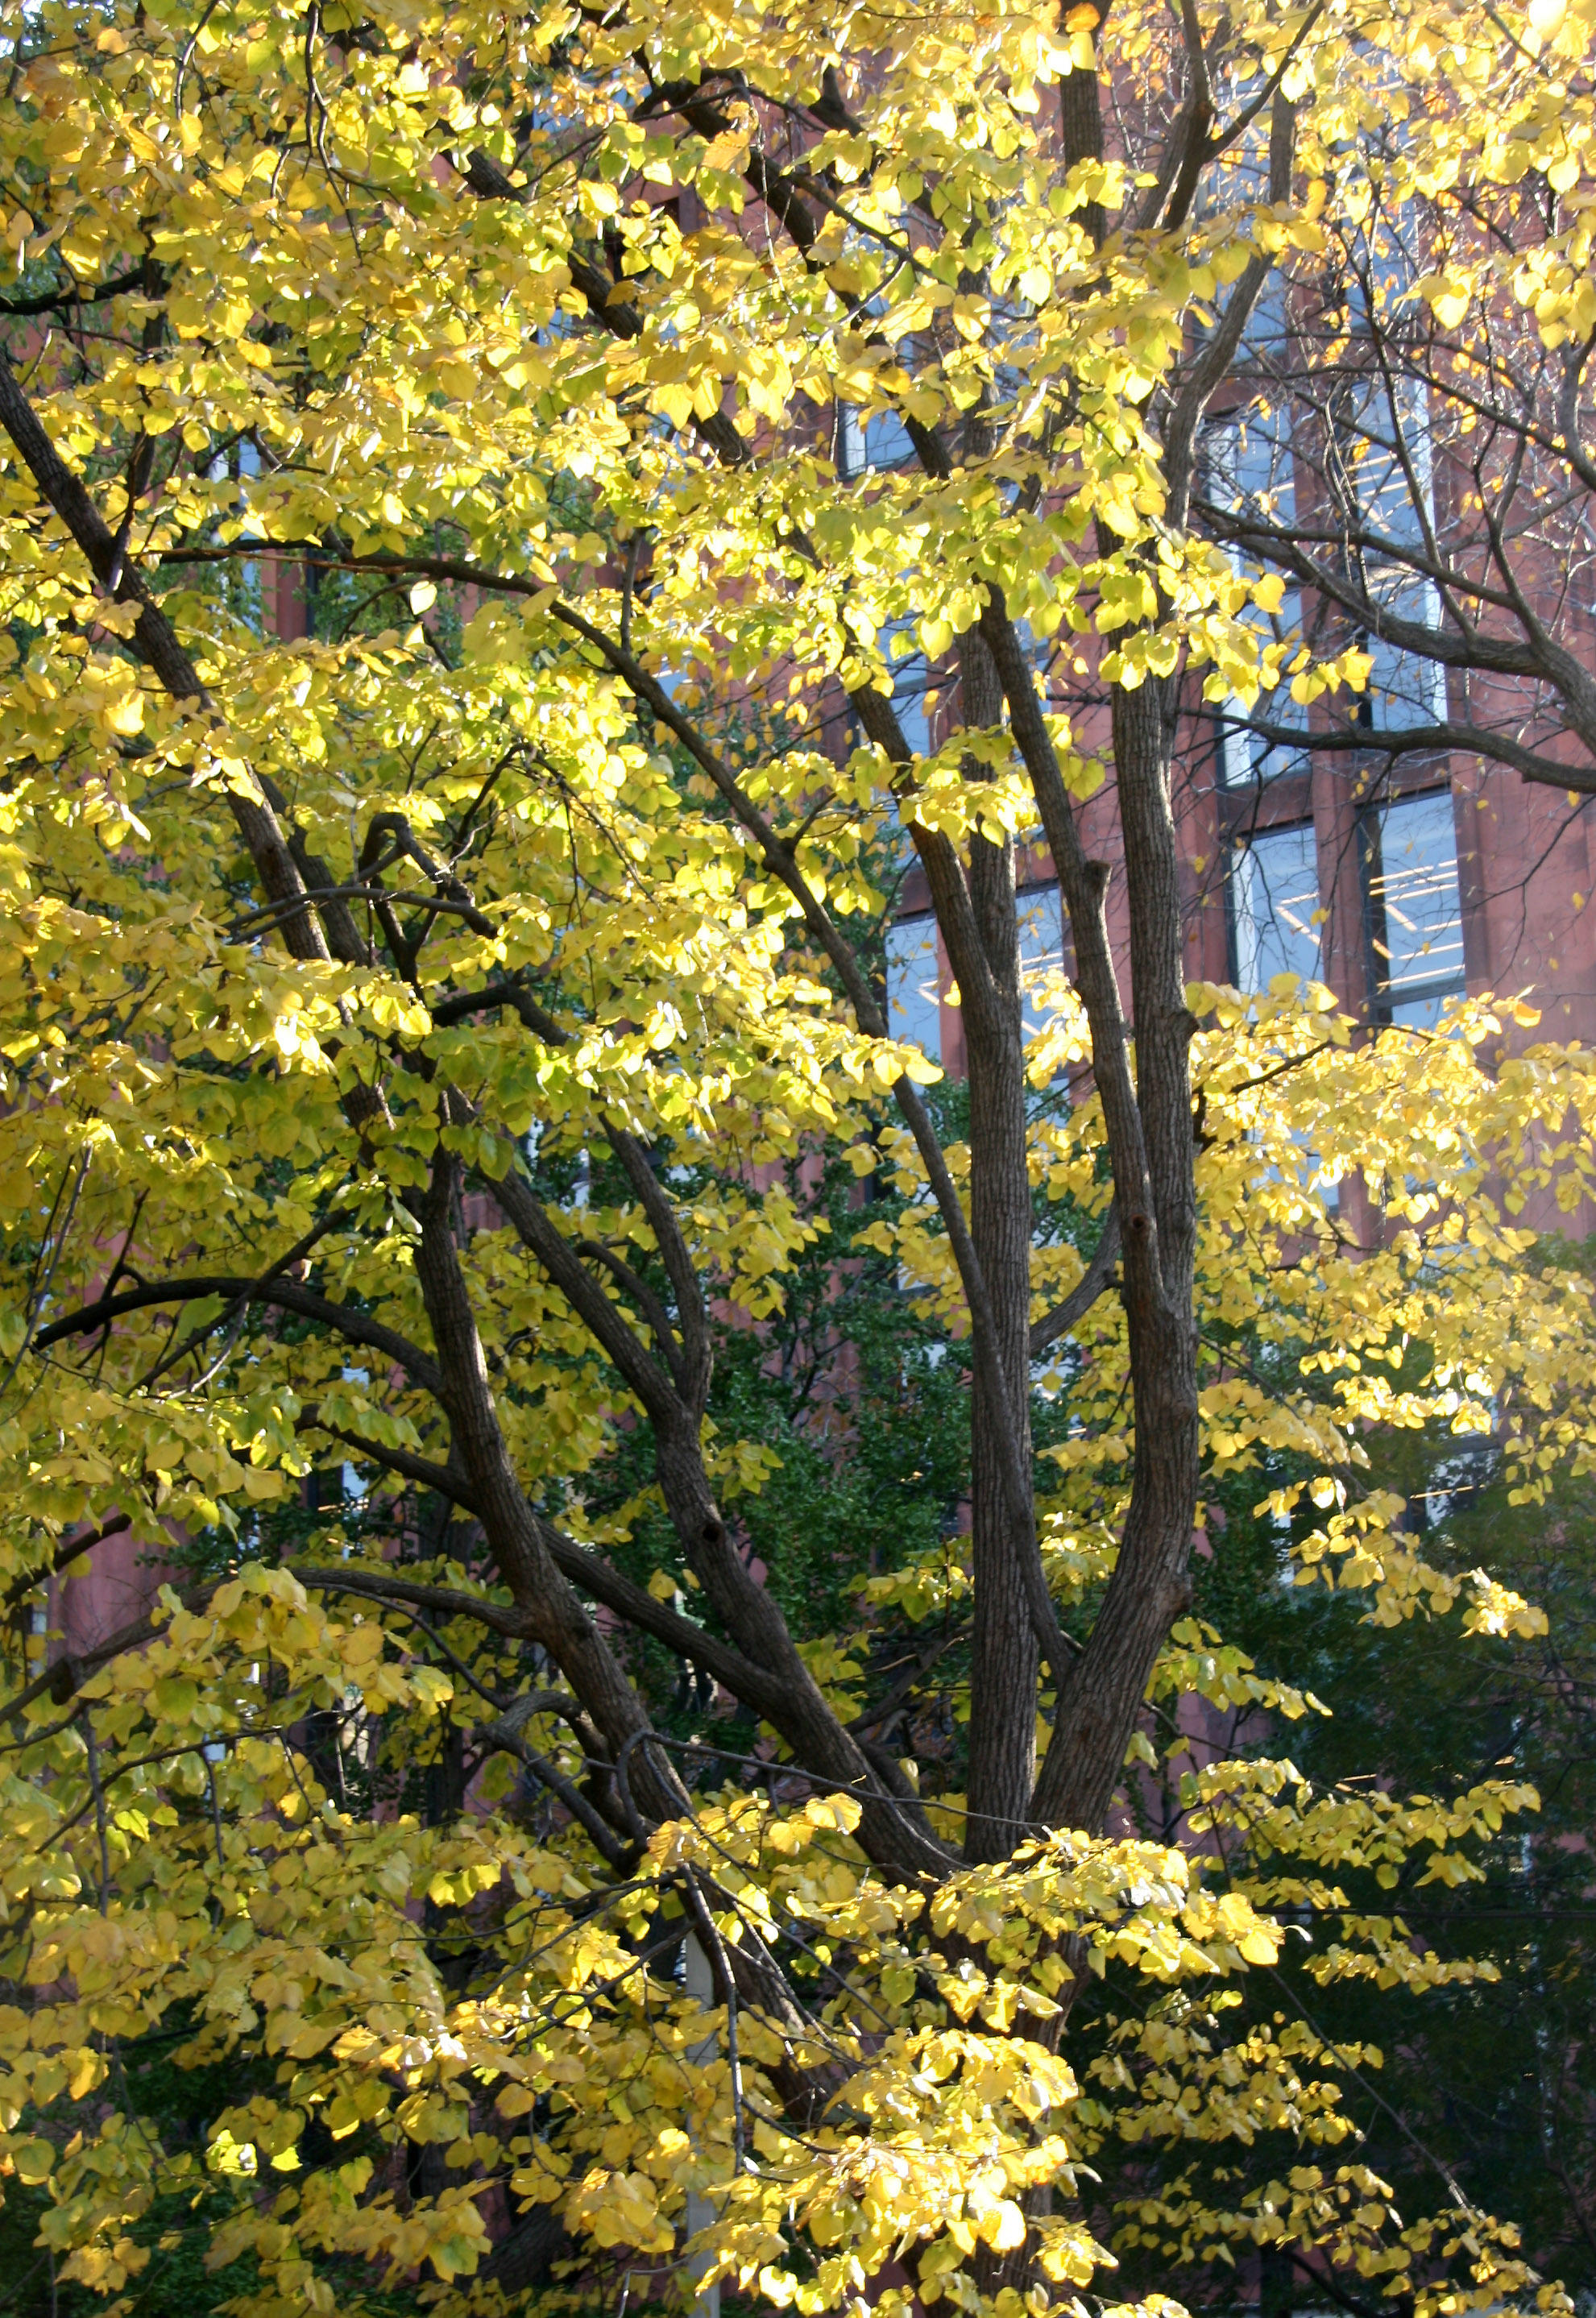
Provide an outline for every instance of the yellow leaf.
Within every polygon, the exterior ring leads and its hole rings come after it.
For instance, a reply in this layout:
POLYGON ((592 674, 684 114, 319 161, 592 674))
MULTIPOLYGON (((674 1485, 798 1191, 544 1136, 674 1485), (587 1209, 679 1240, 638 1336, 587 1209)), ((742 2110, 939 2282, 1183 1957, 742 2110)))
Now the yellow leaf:
POLYGON ((135 688, 118 695, 107 702, 102 713, 105 723, 112 731, 121 736, 131 736, 142 730, 144 720, 144 700, 142 693, 135 688))

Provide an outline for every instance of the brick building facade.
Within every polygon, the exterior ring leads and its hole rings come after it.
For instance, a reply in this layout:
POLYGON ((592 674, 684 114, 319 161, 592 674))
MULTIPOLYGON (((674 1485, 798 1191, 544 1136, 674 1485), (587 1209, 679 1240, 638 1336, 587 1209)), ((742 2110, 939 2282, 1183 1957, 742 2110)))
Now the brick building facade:
MULTIPOLYGON (((1542 1037, 1596 1042, 1596 927, 1586 908, 1596 884, 1589 803, 1525 786, 1517 774, 1473 760, 1443 759, 1381 782, 1375 801, 1361 801, 1357 774, 1338 764, 1293 769, 1265 786, 1208 781, 1187 795, 1182 818, 1187 879, 1187 956, 1190 977, 1257 990, 1283 971, 1324 982, 1355 1018, 1429 1028, 1448 996, 1528 993, 1543 1012, 1542 1037)), ((962 1075, 962 1031, 922 874, 907 875, 888 944, 892 1026, 962 1075)), ((1046 849, 1033 847, 1022 858, 1022 956, 1034 977, 1065 958, 1067 933, 1046 849)), ((1116 822, 1110 790, 1083 813, 1088 844, 1097 858, 1116 860, 1116 822)))
MULTIPOLYGON (((1450 996, 1528 994, 1543 1013, 1537 1037, 1596 1044, 1596 840, 1589 798, 1526 784, 1516 771, 1459 754, 1391 761, 1374 745, 1366 757, 1260 750, 1254 764, 1216 717, 1193 716, 1188 726, 1176 804, 1184 867, 1187 966, 1190 978, 1260 990, 1282 972, 1323 982, 1357 1020, 1430 1028, 1450 996)), ((962 1076, 964 1050, 956 1002, 922 872, 905 875, 888 941, 892 1026, 962 1076)), ((1031 978, 1067 960, 1069 935, 1050 858, 1040 844, 1020 855, 1022 958, 1031 978)), ((1112 778, 1080 815, 1088 853, 1116 865, 1119 852, 1112 778)), ((1121 890, 1109 884, 1109 923, 1122 957, 1128 944, 1121 890)))

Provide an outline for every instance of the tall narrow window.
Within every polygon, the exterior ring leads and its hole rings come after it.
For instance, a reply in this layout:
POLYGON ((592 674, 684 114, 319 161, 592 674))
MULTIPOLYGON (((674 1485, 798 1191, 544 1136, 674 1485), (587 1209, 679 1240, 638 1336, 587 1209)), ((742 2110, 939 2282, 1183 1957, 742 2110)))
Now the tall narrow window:
POLYGON ((1466 988, 1453 803, 1449 790, 1397 801, 1364 814, 1361 824, 1366 922, 1376 1015, 1379 1020, 1421 1028, 1435 1024, 1444 999, 1466 988))
MULTIPOLYGON (((1281 404, 1260 400, 1215 427, 1206 448, 1206 483, 1215 500, 1233 513, 1252 514, 1269 527, 1290 527, 1296 520, 1296 498, 1288 414, 1281 404)), ((1307 732, 1307 709, 1292 698, 1288 681, 1262 689, 1251 711, 1239 698, 1228 702, 1222 710, 1221 779, 1232 787, 1260 784, 1303 768, 1306 760, 1295 746, 1247 729, 1249 715, 1278 728, 1307 732)), ((1301 635, 1303 622, 1300 592, 1287 588, 1278 611, 1271 615, 1251 606, 1243 616, 1258 633, 1260 650, 1301 635)), ((1250 559, 1239 549, 1231 554, 1237 570, 1246 569, 1250 559)))
MULTIPOLYGON (((865 418, 855 407, 838 404, 835 454, 838 473, 847 480, 891 471, 913 463, 915 455, 903 418, 890 409, 865 418)), ((917 754, 928 754, 932 747, 928 705, 932 682, 930 667, 915 636, 916 619, 908 615, 892 622, 880 638, 893 679, 892 705, 908 746, 917 754)))
POLYGON ((926 755, 932 751, 931 723, 933 681, 931 667, 916 634, 917 621, 908 616, 892 622, 882 633, 881 642, 892 679, 892 705, 907 744, 916 754, 926 755))
POLYGON ((1018 908, 1024 1036, 1027 1042, 1040 1033, 1048 1019, 1041 1002, 1042 988, 1049 975, 1063 967, 1063 955, 1060 891, 1055 883, 1021 892, 1018 898, 1018 908))
MULTIPOLYGON (((261 566, 255 562, 234 565, 222 564, 220 590, 229 610, 257 635, 264 633, 265 622, 261 566)), ((238 486, 238 508, 241 515, 247 513, 250 499, 250 483, 261 472, 260 454, 253 442, 244 438, 234 445, 230 452, 211 461, 208 472, 211 481, 219 482, 231 479, 238 486)))
POLYGON ((1446 719, 1446 669, 1381 633, 1381 615, 1421 629, 1440 627, 1440 595, 1421 570, 1435 522, 1429 391, 1422 379, 1403 376, 1397 321, 1418 273, 1412 214, 1403 208, 1389 216, 1376 210, 1353 240, 1348 303, 1354 348, 1362 346, 1362 376, 1354 371, 1331 401, 1329 489, 1349 529, 1349 576, 1376 610, 1376 621, 1357 639, 1375 663, 1357 718, 1376 732, 1397 732, 1446 719))
MULTIPOLYGON (((1443 611, 1436 586, 1413 562, 1424 562, 1434 506, 1428 392, 1423 383, 1382 369, 1348 381, 1333 400, 1327 480, 1347 527, 1349 577, 1380 615, 1428 629, 1439 629, 1443 611)), ((1358 639, 1374 661, 1358 719, 1373 730, 1402 730, 1442 720, 1446 713, 1446 672, 1438 663, 1381 633, 1377 619, 1358 639)), ((1387 310, 1401 296, 1405 258, 1398 248, 1382 244, 1351 302, 1355 334, 1367 336, 1388 325, 1387 310)))
POLYGON ((918 1045, 930 1060, 940 1060, 940 971, 935 916, 928 913, 900 919, 886 929, 888 1026, 892 1038, 918 1045))
POLYGON ((1266 991, 1274 976, 1289 972, 1306 981, 1321 979, 1321 904, 1314 831, 1312 822, 1260 832, 1237 849, 1229 884, 1233 963, 1237 986, 1247 992, 1266 991))

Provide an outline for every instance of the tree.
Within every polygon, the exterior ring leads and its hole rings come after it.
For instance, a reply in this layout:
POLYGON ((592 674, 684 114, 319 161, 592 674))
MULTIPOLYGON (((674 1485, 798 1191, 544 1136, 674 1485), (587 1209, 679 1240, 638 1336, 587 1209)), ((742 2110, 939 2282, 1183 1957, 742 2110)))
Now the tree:
MULTIPOLYGON (((1237 2186, 1229 2226, 1415 2298, 1554 2296, 1450 2176, 1456 2222, 1400 2220, 1368 2169, 1319 2162, 1349 2132, 1326 2068, 1360 2064, 1301 2017, 1226 2038, 1227 1975, 1276 1969, 1285 1910, 1335 1927, 1310 1970, 1421 1988, 1470 1977, 1338 1892, 1340 1865, 1450 1879, 1529 1792, 1515 1777, 1412 1799, 1311 1786, 1280 1758, 1189 1767, 1180 1830, 1120 1834, 1113 1798, 1188 1693, 1293 1716, 1305 1701, 1184 1613, 1202 1480, 1289 1448, 1326 1520, 1297 1546, 1304 1569, 1501 1636, 1540 1617, 1497 1577, 1427 1561, 1367 1470, 1363 1430, 1431 1420, 1502 1436, 1512 1485, 1531 1499, 1589 1457, 1587 1300, 1510 1217, 1531 1197, 1574 1213, 1589 1178, 1587 1058, 1552 1047, 1483 1070, 1507 1016, 1462 1010, 1445 1038, 1363 1039, 1318 992, 1244 998, 1185 980, 1171 768, 1192 694, 1256 696, 1282 664, 1253 624, 1278 592, 1192 529, 1198 437, 1283 249, 1318 249, 1313 157, 1435 67, 1418 13, 1152 17, 972 20, 411 10, 175 13, 38 10, 16 35, 5 139, 20 274, 1 378, 7 608, 6 1438, 13 1604, 120 1523, 174 1569, 158 1610, 12 1690, 10 2161, 38 2188, 51 2278, 122 2297, 184 2199, 253 2312, 353 2307, 426 2271, 444 2308, 479 2291, 494 2203, 557 2209, 588 2269, 700 2261, 781 2303, 1071 2296, 1104 2261, 1074 2172, 1117 2136, 1298 2137, 1285 2187, 1237 2186), (857 1629, 804 1631, 800 1596, 749 1568, 738 1523, 781 1454, 711 1398, 726 1325, 777 1360, 790 1292, 809 1280, 802 1354, 823 1370, 856 1265, 901 1276, 914 1337, 969 1369, 969 1554, 938 1533, 871 1577, 857 1629), (967 1108, 889 1029, 869 947, 906 838, 928 882, 967 1024, 967 1108), (1017 841, 1040 820, 1067 898, 1074 966, 1027 1046, 1015 908, 1017 841), (187 2150, 139 2121, 128 2055, 153 2034, 238 2090, 187 2150), (1136 2018, 1083 2093, 1061 2044, 1077 1990, 1110 1966, 1137 1986, 1136 2018), (957 1788, 921 1795, 891 1717, 940 1680, 964 1715, 957 1788), (327 632, 289 644, 249 618, 262 574, 310 566, 327 632), (920 651, 939 705, 918 750, 892 671, 920 651), (1085 833, 1110 758, 1124 901, 1085 833), (1071 724, 1075 680, 1110 687, 1107 730, 1071 724), (668 1708, 651 1649, 700 1672, 668 1708), (702 1676, 744 1718, 705 1738, 702 1676), (838 1166, 875 1196, 820 1198, 838 1166)), ((1539 117, 1534 58, 1484 9, 1452 34, 1504 119, 1539 117)), ((1306 692, 1360 682, 1369 658, 1349 641, 1296 678, 1306 692)))
POLYGON ((1317 156, 1322 240, 1314 256, 1283 271, 1277 296, 1251 319, 1226 423, 1251 437, 1251 459, 1214 463, 1199 510, 1209 534, 1278 571, 1299 615, 1280 632, 1314 651, 1356 633, 1375 664, 1369 695, 1285 720, 1267 695, 1253 724, 1278 746, 1366 760, 1370 791, 1393 767, 1455 753, 1514 768, 1530 786, 1589 795, 1596 720, 1586 668, 1592 484, 1589 366, 1592 343, 1583 127, 1586 31, 1577 12, 1550 7, 1524 26, 1524 53, 1537 61, 1544 94, 1538 115, 1452 101, 1456 85, 1488 86, 1494 66, 1481 51, 1450 50, 1438 97, 1393 90, 1387 118, 1368 142, 1317 156), (1413 112, 1429 109, 1445 122, 1440 140, 1407 133, 1413 112))
MULTIPOLYGON (((1333 1711, 1292 1732, 1293 1757, 1315 1783, 1360 1775, 1433 1791, 1466 1783, 1487 1763, 1530 1782, 1541 1801, 1532 1826, 1510 1827, 1481 1856, 1484 1879, 1420 1891, 1412 1870, 1388 1894, 1362 1876, 1368 1906, 1394 1910, 1439 1954, 1488 1962, 1501 1973, 1403 2007, 1406 2017, 1384 2030, 1385 2062, 1376 2086, 1349 2089, 1349 2110, 1367 2136, 1362 2154, 1394 2187, 1399 2209, 1426 2200, 1429 2151, 1466 2179, 1492 2179, 1497 2204, 1518 2218, 1538 2265, 1589 2292, 1592 2275, 1592 2116, 1580 2082, 1591 2034, 1589 1872, 1581 1854, 1591 1815, 1589 1731, 1591 1712, 1590 1514, 1584 1488, 1560 1489, 1547 1505, 1514 1509, 1485 1458, 1459 1459, 1455 1440, 1408 1443, 1410 1502, 1429 1514, 1430 1554, 1481 1559, 1547 1606, 1550 1630, 1482 1651, 1461 1636, 1431 1629, 1421 1684, 1403 1678, 1406 1636, 1358 1621, 1355 1598, 1238 1582, 1269 1556, 1268 1522, 1258 1524, 1251 1557, 1236 1536, 1228 1598, 1205 1609, 1261 1664, 1289 1662, 1333 1711)), ((1367 2001, 1351 1986, 1324 1991, 1313 2008, 1332 2041, 1354 2038, 1367 2023, 1367 2001)), ((1254 2006, 1276 1992, 1250 1988, 1254 2006)))

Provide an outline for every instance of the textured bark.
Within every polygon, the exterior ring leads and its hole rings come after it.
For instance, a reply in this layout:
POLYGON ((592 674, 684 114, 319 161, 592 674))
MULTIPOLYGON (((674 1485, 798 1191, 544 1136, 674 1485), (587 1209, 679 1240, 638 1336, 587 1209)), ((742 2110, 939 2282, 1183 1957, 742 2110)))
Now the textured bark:
POLYGON ((451 1421, 453 1451, 468 1479, 495 1559, 525 1618, 525 1631, 548 1651, 617 1763, 627 1757, 631 1797, 657 1819, 673 1816, 686 1798, 658 1749, 638 1744, 650 1727, 641 1702, 581 1601, 556 1568, 514 1471, 495 1409, 492 1390, 452 1229, 457 1163, 440 1155, 426 1205, 416 1264, 443 1376, 441 1397, 451 1421))
MULTIPOLYGON (((796 1648, 775 1595, 754 1580, 729 1534, 704 1468, 702 1442, 702 1405, 684 1400, 664 1366, 647 1351, 521 1177, 513 1176, 497 1188, 510 1221, 641 1398, 654 1430, 657 1477, 686 1560, 742 1657, 758 1671, 758 1694, 749 1700, 778 1730, 806 1769, 858 1798, 862 1805, 861 1838, 873 1859, 895 1873, 937 1873, 946 1864, 947 1851, 934 1835, 918 1801, 894 1792, 831 1710, 796 1648)), ((697 1280, 670 1243, 679 1235, 673 1217, 661 1213, 655 1227, 678 1285, 678 1318, 686 1349, 707 1343, 707 1320, 697 1280)), ((708 1391, 707 1354, 702 1385, 708 1391)))
MULTIPOLYGON (((1078 70, 1070 73, 1060 82, 1059 99, 1061 140, 1065 168, 1102 159, 1104 152, 1100 93, 1096 72, 1078 70)), ((1095 247, 1101 243, 1107 229, 1107 213, 1100 202, 1089 200, 1077 213, 1081 226, 1095 247)), ((1106 0, 1098 20, 1108 13, 1106 0)))
MULTIPOLYGON (((970 842, 970 886, 977 934, 991 982, 987 1002, 972 1019, 968 1038, 972 1239, 992 1305, 996 1359, 973 1376, 972 1550, 974 1586, 967 1856, 990 1860, 1009 1856, 1027 1830, 1036 1767, 1036 1697, 1039 1652, 1027 1598, 1025 1558, 1036 1553, 1034 1509, 1018 1528, 1005 1485, 1005 1466, 1018 1462, 1029 1488, 1030 1454, 1028 1327, 1032 1217, 1026 1154, 1026 1097, 1014 845, 994 845, 977 834, 970 842)), ((1002 696, 995 668, 980 635, 972 635, 961 653, 961 689, 966 723, 984 728, 1000 721, 1002 696)))
POLYGON ((855 1795, 863 1805, 859 1837, 876 1864, 901 1875, 946 1870, 948 1853, 932 1833, 919 1803, 888 1783, 826 1702, 798 1651, 774 1594, 753 1580, 732 1544, 704 1472, 697 1433, 673 1426, 657 1433, 656 1470, 686 1559, 740 1648, 775 1677, 777 1696, 768 1716, 802 1764, 825 1781, 855 1795))
POLYGON ((1145 1156, 1141 1187, 1151 1194, 1150 1211, 1126 1205, 1126 1307, 1135 1433, 1131 1499, 1115 1571, 1086 1649, 1061 1702, 1036 1799, 1036 1814, 1048 1822, 1102 1828, 1158 1651, 1188 1597, 1188 1566, 1199 1480, 1194 1275, 1197 1219, 1188 1055, 1193 1022, 1185 1002, 1181 913, 1170 780, 1170 706, 1166 686, 1152 682, 1114 696, 1115 756, 1129 894, 1137 1094, 1145 1156))
POLYGON ((1062 1694, 1032 1809, 1038 1821, 1101 1829, 1157 1652, 1181 1603, 1197 1492, 1196 1327, 1192 1299, 1196 1208, 1188 1055, 1192 1022, 1185 1004, 1178 866, 1170 788, 1169 692, 1160 684, 1115 693, 1115 762, 1130 906, 1132 985, 1137 1012, 1136 1078, 1105 915, 1106 866, 1088 860, 1023 652, 996 589, 982 621, 1003 683, 1016 738, 1027 765, 1067 903, 1105 1120, 1121 1231, 1135 1436, 1131 1505, 1116 1572, 1089 1640, 1062 1694))

